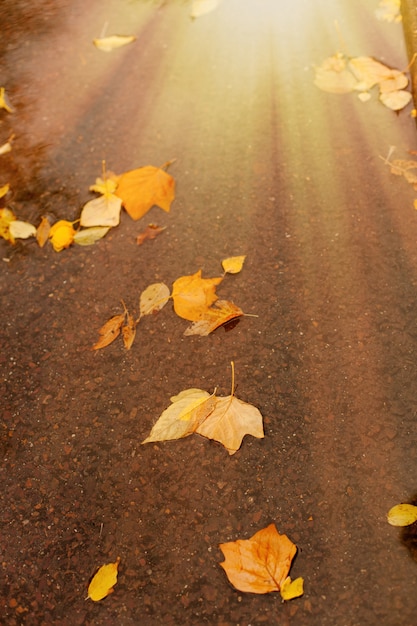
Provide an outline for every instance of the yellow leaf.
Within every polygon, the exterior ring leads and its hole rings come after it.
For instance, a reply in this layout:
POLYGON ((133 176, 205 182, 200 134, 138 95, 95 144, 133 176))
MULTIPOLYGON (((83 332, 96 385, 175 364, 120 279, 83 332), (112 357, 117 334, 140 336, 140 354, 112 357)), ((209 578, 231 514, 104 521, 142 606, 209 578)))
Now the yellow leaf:
POLYGON ((388 523, 394 526, 407 526, 412 524, 417 521, 417 506, 409 504, 400 504, 396 505, 390 509, 387 516, 388 523))
POLYGON ((4 197, 8 192, 10 188, 10 185, 8 184, 6 184, 0 187, 0 198, 4 197))
POLYGON ((193 275, 180 277, 173 284, 172 298, 173 298, 175 313, 179 316, 190 321, 197 321, 218 298, 215 292, 216 287, 223 279, 222 277, 203 279, 201 276, 201 269, 193 275))
POLYGON ((355 57, 350 60, 348 66, 358 82, 354 89, 361 91, 367 91, 380 82, 392 77, 392 69, 370 57, 355 57))
POLYGON ((93 40, 94 45, 100 50, 108 52, 120 47, 124 46, 136 40, 135 36, 114 35, 101 38, 97 38, 93 40))
POLYGON ((229 580, 234 587, 240 591, 262 594, 280 590, 288 575, 292 562, 297 550, 295 544, 285 535, 280 535, 273 523, 257 532, 248 540, 238 540, 234 542, 223 543, 219 545, 226 560, 219 564, 224 569, 229 580))
POLYGON ((190 327, 185 330, 184 335, 188 336, 193 335, 206 336, 212 332, 217 328, 238 317, 244 314, 242 310, 232 302, 221 300, 217 300, 214 305, 203 312, 198 320, 192 323, 190 327))
POLYGON ((280 593, 283 600, 287 601, 303 595, 304 591, 303 586, 304 581, 303 578, 299 577, 293 581, 290 580, 292 579, 288 576, 285 580, 280 589, 280 593))
POLYGON ((41 222, 38 226, 36 236, 38 244, 41 248, 45 245, 49 237, 51 226, 47 217, 42 217, 41 222))
POLYGON ((119 197, 113 194, 107 194, 91 200, 85 204, 82 210, 80 218, 80 225, 84 227, 104 226, 113 227, 117 226, 119 224, 122 201, 119 197))
POLYGON ((392 69, 387 77, 379 83, 380 93, 386 93, 394 91, 401 90, 407 87, 409 81, 406 75, 398 70, 392 69))
POLYGON ((12 221, 16 220, 16 217, 11 210, 5 208, 0 210, 0 236, 14 244, 15 240, 10 232, 10 225, 12 221))
POLYGON ((97 178, 95 184, 90 186, 88 190, 93 191, 106 196, 110 196, 115 192, 118 183, 119 177, 111 172, 107 172, 105 178, 97 178))
POLYGON ((74 243, 78 244, 83 246, 92 245, 105 236, 110 229, 110 227, 102 226, 97 226, 95 227, 87 228, 76 232, 74 235, 74 243))
POLYGON ((73 228, 73 223, 65 220, 60 220, 54 224, 51 228, 49 232, 49 237, 53 246, 55 251, 59 252, 68 247, 73 243, 73 239, 75 232, 73 228))
POLYGON ((143 316, 151 314, 162 309, 168 301, 170 297, 170 289, 163 283, 156 283, 150 285, 141 293, 139 303, 140 315, 143 316))
POLYGON ((222 266, 225 273, 235 274, 241 272, 246 256, 240 256, 230 257, 222 261, 222 266))
POLYGON ((155 205, 168 212, 175 197, 175 179, 162 169, 152 166, 147 166, 124 173, 120 177, 116 193, 121 199, 126 210, 132 219, 137 220, 141 218, 151 207, 155 205))
POLYGON ((100 337, 98 341, 94 344, 92 349, 95 350, 103 348, 111 344, 119 335, 123 324, 125 319, 125 313, 116 315, 111 318, 101 327, 99 331, 100 337))
POLYGON ((7 98, 4 87, 0 87, 0 109, 2 108, 6 110, 7 112, 12 113, 14 112, 13 108, 10 105, 7 98))
POLYGON ((165 409, 153 427, 150 434, 142 443, 147 443, 155 441, 162 441, 178 439, 191 435, 212 410, 215 402, 215 397, 207 392, 200 389, 190 388, 179 393, 178 395, 171 397, 171 405, 165 409))
POLYGON ((412 95, 409 91, 399 90, 386 93, 381 93, 380 98, 381 102, 388 108, 394 111, 398 111, 402 109, 409 104, 412 99, 412 95))
POLYGON ((113 588, 117 582, 118 568, 120 561, 120 557, 118 557, 116 562, 107 564, 99 568, 99 569, 91 581, 88 588, 88 597, 94 601, 100 601, 115 590, 113 588))
POLYGON ((30 223, 18 220, 13 220, 10 224, 9 229, 11 236, 15 238, 26 239, 32 236, 36 236, 36 228, 30 223))
POLYGON ((323 91, 340 94, 354 91, 357 81, 351 72, 347 68, 347 63, 343 54, 338 53, 325 59, 320 66, 315 68, 315 75, 314 84, 323 91))
POLYGON ((197 433, 207 438, 220 442, 227 450, 230 455, 235 454, 240 447, 244 436, 248 434, 258 438, 263 438, 264 436, 262 415, 258 409, 252 405, 240 400, 234 396, 231 395, 226 397, 217 397, 213 410, 211 412, 196 430, 197 433))

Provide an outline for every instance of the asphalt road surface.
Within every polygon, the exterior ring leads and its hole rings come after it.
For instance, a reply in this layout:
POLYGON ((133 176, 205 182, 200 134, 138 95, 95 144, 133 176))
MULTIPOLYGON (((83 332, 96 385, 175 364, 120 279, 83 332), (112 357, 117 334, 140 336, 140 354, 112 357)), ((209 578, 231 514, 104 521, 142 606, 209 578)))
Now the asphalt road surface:
POLYGON ((121 224, 92 247, 73 246, 58 253, 31 240, 0 243, 1 349, 1 622, 8 625, 171 625, 410 626, 416 623, 417 530, 394 528, 387 523, 387 511, 399 502, 413 502, 417 495, 416 414, 417 364, 417 191, 402 177, 393 175, 383 158, 416 159, 416 129, 410 106, 397 114, 380 104, 374 89, 371 101, 361 103, 356 94, 328 94, 314 86, 314 66, 339 50, 350 56, 372 56, 392 67, 403 69, 408 65, 401 25, 375 19, 376 0, 225 0, 211 13, 191 21, 190 2, 122 0, 38 0, 37 6, 2 0, 1 80, 15 112, 0 111, 0 146, 13 134, 12 151, 1 156, 1 184, 11 183, 4 203, 21 219, 37 224, 41 218, 76 220, 103 163, 115 173, 174 160, 169 170, 176 181, 176 197, 169 214, 155 207, 138 223, 123 212, 121 224), (250 314, 226 333, 222 327, 207 337, 183 336, 187 322, 174 315, 170 302, 159 314, 140 321, 132 350, 125 351, 120 341, 100 351, 90 350, 104 321, 121 310, 120 300, 137 310, 139 294, 147 285, 202 271, 205 277, 220 276, 222 258, 246 254, 243 272, 226 277, 217 292, 250 314), (265 439, 247 436, 233 457, 219 444, 195 435, 178 441, 140 445, 173 395, 191 386, 228 395, 231 360, 235 363, 237 396, 259 408, 264 418, 265 439), (235 591, 222 571, 219 543, 248 538, 272 522, 299 547, 290 575, 304 578, 304 596, 283 604, 279 593, 260 595, 235 591), (115 592, 100 602, 86 600, 88 583, 99 565, 121 559, 115 592), (135 42, 111 52, 99 51, 91 41, 103 34, 136 35, 135 42), (151 222, 166 228, 160 236, 138 247, 136 237, 151 222))

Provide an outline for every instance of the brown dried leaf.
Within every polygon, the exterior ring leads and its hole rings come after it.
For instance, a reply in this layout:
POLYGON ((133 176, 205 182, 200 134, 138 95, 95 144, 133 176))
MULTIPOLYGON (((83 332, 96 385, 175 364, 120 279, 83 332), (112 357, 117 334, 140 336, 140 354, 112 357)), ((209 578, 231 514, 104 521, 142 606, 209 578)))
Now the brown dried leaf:
POLYGON ((155 224, 149 224, 144 231, 143 231, 137 236, 136 241, 137 245, 142 245, 147 239, 151 240, 155 238, 164 231, 166 227, 160 227, 155 224))
POLYGON ((123 324, 125 319, 126 313, 116 315, 111 318, 101 327, 99 331, 100 337, 98 341, 93 345, 92 349, 95 350, 103 348, 111 344, 119 335, 123 324))

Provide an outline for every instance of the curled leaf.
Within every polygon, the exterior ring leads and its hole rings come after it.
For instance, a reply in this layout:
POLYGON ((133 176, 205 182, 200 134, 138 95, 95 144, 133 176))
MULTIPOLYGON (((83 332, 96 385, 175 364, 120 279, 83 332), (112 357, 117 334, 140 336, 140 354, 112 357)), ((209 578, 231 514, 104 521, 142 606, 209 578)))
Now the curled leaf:
POLYGON ((4 109, 8 112, 13 114, 14 110, 11 106, 10 104, 7 96, 4 87, 0 87, 0 109, 4 109))
POLYGON ((115 590, 112 588, 117 584, 118 568, 120 561, 120 557, 118 557, 116 562, 107 564, 100 567, 90 582, 88 589, 88 598, 94 601, 100 601, 115 590))
POLYGON ((155 224, 149 224, 144 231, 137 235, 136 240, 137 245, 142 245, 147 239, 151 240, 155 238, 164 231, 166 227, 160 227, 155 224))
POLYGON ((36 237, 39 246, 42 248, 48 240, 51 227, 50 223, 47 217, 42 217, 41 222, 37 228, 36 237))
POLYGON ((126 310, 126 314, 127 322, 122 328, 122 334, 124 346, 128 351, 133 344, 135 338, 136 332, 136 322, 133 316, 126 310))
POLYGON ((65 220, 60 220, 54 224, 51 228, 49 232, 49 237, 53 246, 54 250, 58 252, 63 250, 64 248, 68 248, 73 242, 75 231, 73 228, 73 223, 65 220))

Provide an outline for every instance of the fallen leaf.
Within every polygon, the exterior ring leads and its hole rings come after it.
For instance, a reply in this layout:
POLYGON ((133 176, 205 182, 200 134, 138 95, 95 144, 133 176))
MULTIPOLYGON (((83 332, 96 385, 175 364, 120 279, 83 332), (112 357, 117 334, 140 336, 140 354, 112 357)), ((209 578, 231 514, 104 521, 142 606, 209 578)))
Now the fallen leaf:
POLYGON ((380 93, 380 99, 383 104, 390 109, 394 111, 398 111, 404 108, 410 103, 412 99, 412 95, 409 91, 399 90, 386 93, 380 93))
POLYGON ((370 57, 362 57, 351 58, 348 65, 357 81, 355 89, 361 91, 367 91, 382 81, 386 80, 392 76, 392 69, 370 57))
POLYGON ((178 395, 171 397, 171 405, 165 409, 153 427, 150 434, 142 443, 171 440, 182 438, 191 435, 212 410, 215 403, 215 396, 201 389, 190 388, 179 393, 178 395))
POLYGON ((107 37, 97 38, 93 40, 94 45, 100 50, 108 52, 126 45, 136 40, 136 36, 112 35, 107 37))
POLYGON ((32 236, 36 236, 36 228, 31 224, 27 222, 18 220, 14 220, 10 223, 9 230, 12 237, 16 239, 18 238, 22 239, 26 239, 32 236))
POLYGON ((400 504, 396 505, 390 509, 387 515, 388 523, 394 526, 407 526, 412 524, 417 521, 417 506, 409 504, 400 504))
POLYGON ((184 335, 188 336, 193 335, 206 336, 215 330, 215 329, 236 318, 245 314, 243 312, 238 306, 231 302, 223 300, 217 300, 214 305, 203 312, 198 320, 192 323, 190 327, 185 330, 184 335))
POLYGON ((62 249, 67 248, 73 243, 73 239, 75 232, 73 228, 73 223, 65 220, 60 220, 53 225, 50 229, 49 233, 49 237, 53 246, 54 250, 58 252, 64 250, 62 249))
POLYGON ((173 284, 172 296, 173 300, 175 313, 179 316, 190 321, 198 321, 207 310, 218 298, 215 292, 216 286, 221 283, 224 277, 219 277, 207 279, 201 278, 201 269, 195 274, 178 278, 173 284))
POLYGON ((357 80, 347 68, 347 61, 342 53, 338 53, 325 59, 320 66, 315 68, 315 75, 314 84, 323 91, 339 94, 351 92, 356 88, 357 80))
POLYGON ((280 591, 281 596, 283 600, 287 601, 303 595, 304 591, 303 586, 304 582, 303 578, 299 577, 292 581, 289 575, 285 580, 281 586, 280 591))
POLYGON ((6 240, 10 241, 14 245, 15 241, 10 231, 10 225, 16 218, 12 211, 6 208, 2 208, 4 209, 0 209, 0 236, 6 240))
POLYGON ((87 202, 83 207, 80 218, 80 225, 84 227, 103 226, 114 227, 118 225, 120 221, 120 215, 122 203, 121 198, 113 194, 108 193, 87 202))
POLYGON ((7 142, 6 142, 0 146, 0 155, 2 155, 6 154, 12 150, 12 142, 15 137, 15 136, 13 133, 9 138, 7 142))
POLYGON ((4 109, 8 112, 13 114, 14 110, 11 106, 8 100, 4 87, 0 87, 0 109, 4 109))
POLYGON ((5 184, 0 187, 0 198, 4 197, 8 192, 10 188, 10 186, 9 184, 5 184))
POLYGON ((211 12, 216 9, 219 5, 221 0, 193 0, 190 15, 191 19, 196 19, 196 18, 211 12))
POLYGON ((148 286, 140 295, 139 304, 140 316, 148 315, 157 312, 163 308, 170 298, 170 289, 163 283, 155 283, 148 286))
POLYGON ((155 224, 149 224, 144 231, 143 231, 137 236, 136 241, 137 245, 142 245, 147 239, 151 240, 155 238, 164 231, 166 227, 160 227, 155 224))
POLYGON ((238 540, 233 542, 223 543, 219 546, 226 560, 219 564, 223 567, 229 580, 234 587, 240 591, 262 594, 280 590, 288 575, 292 562, 297 550, 295 544, 285 535, 280 535, 273 523, 257 532, 248 540, 238 540))
POLYGON ((400 159, 396 159, 392 161, 387 161, 391 168, 391 173, 395 175, 404 176, 405 179, 417 189, 417 171, 417 161, 400 159))
POLYGON ((398 70, 390 70, 390 74, 383 80, 379 83, 380 93, 386 93, 404 89, 408 85, 409 81, 406 75, 398 70))
POLYGON ((100 337, 98 341, 93 345, 92 349, 95 350, 103 348, 111 344, 120 334, 122 326, 125 320, 125 313, 116 315, 111 318, 100 328, 99 333, 100 337))
POLYGON ((121 198, 125 209, 132 219, 137 220, 141 218, 151 207, 155 205, 168 212, 175 197, 175 183, 174 178, 161 168, 150 166, 146 166, 125 173, 121 175, 116 192, 117 196, 121 198))
POLYGON ((242 256, 236 256, 227 258, 222 261, 222 266, 225 273, 235 274, 241 272, 246 256, 244 255, 242 256))
POLYGON ((240 400, 233 395, 225 397, 217 397, 213 410, 196 430, 197 433, 207 438, 220 442, 227 450, 230 455, 235 454, 240 447, 244 436, 247 434, 259 438, 264 438, 262 416, 259 410, 252 405, 240 400))
POLYGON ((47 217, 42 217, 41 222, 37 228, 36 237, 39 246, 42 248, 48 240, 51 226, 49 221, 47 217))
POLYGON ((122 328, 122 334, 124 346, 128 351, 130 349, 134 341, 136 333, 136 322, 133 316, 126 310, 126 316, 127 322, 122 328))
POLYGON ((75 244, 85 246, 92 245, 102 238, 107 234, 111 227, 101 226, 97 226, 95 227, 87 228, 76 232, 73 239, 75 244))
POLYGON ((103 178, 97 178, 95 184, 90 186, 88 190, 96 192, 102 195, 109 196, 113 195, 117 188, 117 185, 120 177, 111 172, 106 172, 105 168, 105 164, 103 161, 103 178))
POLYGON ((88 598, 94 601, 100 601, 115 590, 112 588, 117 584, 118 568, 120 561, 120 557, 118 557, 116 562, 107 564, 100 567, 90 582, 88 589, 88 598))

